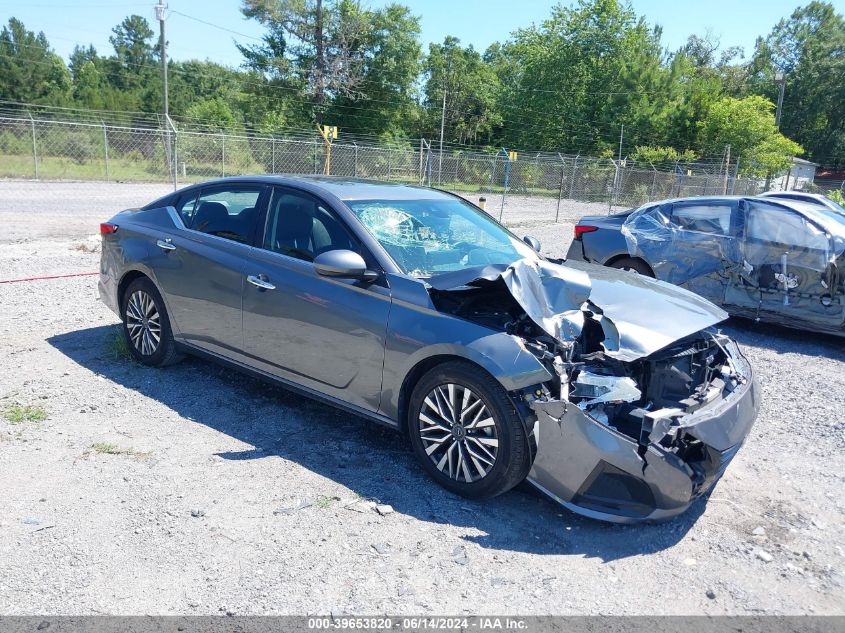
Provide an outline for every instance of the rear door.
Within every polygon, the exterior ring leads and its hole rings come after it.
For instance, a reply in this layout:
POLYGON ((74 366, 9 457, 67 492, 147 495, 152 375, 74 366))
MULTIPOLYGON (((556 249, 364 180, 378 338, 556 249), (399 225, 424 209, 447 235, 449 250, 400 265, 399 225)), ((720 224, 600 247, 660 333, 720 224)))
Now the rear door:
POLYGON ((155 272, 159 285, 166 295, 171 316, 185 342, 206 350, 229 357, 240 358, 243 345, 241 302, 245 267, 255 235, 257 220, 266 201, 268 188, 260 184, 233 184, 205 188, 177 200, 177 210, 188 228, 169 235, 162 235, 157 244, 159 254, 155 261, 155 272))
POLYGON ((737 229, 737 216, 738 200, 707 200, 697 201, 693 199, 673 203, 669 217, 673 228, 670 248, 672 268, 669 272, 667 280, 682 286, 716 303, 722 303, 730 277, 730 270, 736 268, 741 261, 737 229))
POLYGON ((347 249, 360 253, 371 269, 379 269, 375 260, 335 211, 321 200, 304 192, 274 186, 261 241, 244 273, 260 283, 247 282, 243 287, 243 312, 245 347, 254 364, 270 373, 371 411, 378 411, 381 393, 386 329, 391 303, 390 292, 383 275, 374 283, 318 275, 312 263, 315 256, 328 250, 347 249))

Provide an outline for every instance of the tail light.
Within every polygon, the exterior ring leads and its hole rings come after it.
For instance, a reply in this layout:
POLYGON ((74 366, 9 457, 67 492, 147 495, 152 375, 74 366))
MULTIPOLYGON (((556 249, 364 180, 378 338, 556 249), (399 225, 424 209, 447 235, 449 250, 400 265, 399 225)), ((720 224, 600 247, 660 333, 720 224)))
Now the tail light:
POLYGON ((598 230, 598 227, 594 226, 586 225, 576 225, 574 228, 574 239, 579 240, 584 233, 594 232, 598 230))
POLYGON ((118 225, 109 223, 100 223, 100 235, 106 235, 115 233, 118 229, 118 225))

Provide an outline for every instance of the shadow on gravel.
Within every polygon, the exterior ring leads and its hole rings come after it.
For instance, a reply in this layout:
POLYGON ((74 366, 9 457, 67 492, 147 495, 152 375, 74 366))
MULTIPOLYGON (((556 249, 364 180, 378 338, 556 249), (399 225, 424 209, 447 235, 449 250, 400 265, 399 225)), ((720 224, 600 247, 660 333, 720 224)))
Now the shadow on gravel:
POLYGON ((736 339, 739 344, 767 348, 779 353, 798 353, 811 356, 821 356, 845 362, 845 338, 827 334, 790 328, 774 324, 762 322, 757 322, 752 319, 740 317, 731 317, 724 325, 724 331, 732 337, 736 339))
MULTIPOLYGON (((115 360, 108 354, 107 343, 113 332, 112 325, 75 331, 48 338, 48 342, 67 357, 96 374, 168 406, 181 417, 207 426, 255 447, 249 450, 219 454, 223 459, 242 460, 283 458, 341 484, 360 496, 391 505, 396 512, 429 522, 462 526, 481 535, 468 534, 464 538, 486 548, 550 555, 579 555, 607 561, 664 550, 681 540, 706 507, 701 499, 684 515, 669 523, 634 526, 617 526, 579 517, 542 496, 527 484, 491 500, 476 502, 450 494, 429 479, 419 467, 400 433, 203 360, 191 358, 163 370, 144 367, 127 360, 115 360)), ((315 503, 317 494, 306 490, 291 490, 291 494, 315 503)))

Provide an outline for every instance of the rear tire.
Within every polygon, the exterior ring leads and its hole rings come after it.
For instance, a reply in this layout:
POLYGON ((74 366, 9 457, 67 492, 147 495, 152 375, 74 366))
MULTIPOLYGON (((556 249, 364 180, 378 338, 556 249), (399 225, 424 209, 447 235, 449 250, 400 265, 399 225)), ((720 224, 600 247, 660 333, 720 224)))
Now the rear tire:
POLYGON ((453 361, 439 365, 425 373, 413 390, 409 405, 407 426, 413 451, 428 474, 443 487, 462 496, 479 499, 489 498, 506 492, 521 482, 528 474, 531 464, 530 446, 523 422, 502 385, 482 369, 467 362, 453 361))
POLYGON ((634 271, 646 277, 654 278, 655 276, 651 268, 643 260, 635 258, 629 258, 625 257, 615 261, 609 265, 610 267, 622 270, 634 271))
POLYGON ((179 361, 183 357, 177 350, 165 305, 161 296, 153 282, 144 276, 130 283, 122 297, 121 312, 123 323, 123 333, 130 352, 135 360, 148 366, 163 367, 179 361))

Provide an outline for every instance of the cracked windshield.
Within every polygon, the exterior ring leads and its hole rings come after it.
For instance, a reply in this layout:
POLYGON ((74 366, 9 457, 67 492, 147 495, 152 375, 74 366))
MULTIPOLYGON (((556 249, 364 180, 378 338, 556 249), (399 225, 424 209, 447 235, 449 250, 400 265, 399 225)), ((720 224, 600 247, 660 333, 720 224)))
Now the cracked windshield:
POLYGON ((427 277, 464 268, 489 264, 509 264, 523 257, 537 257, 535 252, 482 212, 459 200, 372 200, 346 202, 367 228, 385 248, 404 273, 417 277, 427 277))

